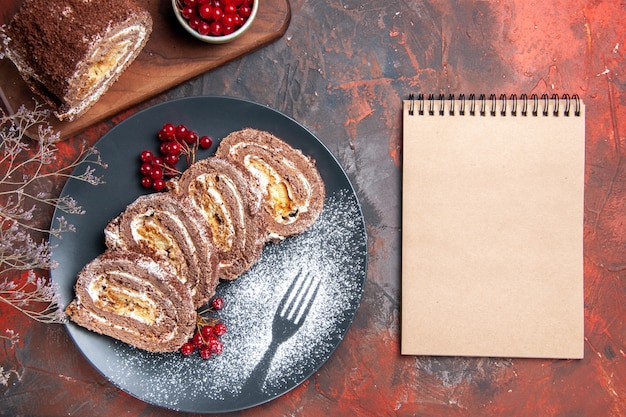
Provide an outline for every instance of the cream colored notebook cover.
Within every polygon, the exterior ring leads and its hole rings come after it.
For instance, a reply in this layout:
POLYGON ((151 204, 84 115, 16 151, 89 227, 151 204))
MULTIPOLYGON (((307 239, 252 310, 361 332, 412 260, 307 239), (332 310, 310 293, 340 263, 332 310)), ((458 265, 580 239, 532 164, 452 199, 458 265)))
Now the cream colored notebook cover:
POLYGON ((583 207, 584 185, 585 109, 578 97, 469 97, 421 97, 403 102, 403 152, 401 354, 553 358, 582 358, 584 345, 583 304, 583 207))

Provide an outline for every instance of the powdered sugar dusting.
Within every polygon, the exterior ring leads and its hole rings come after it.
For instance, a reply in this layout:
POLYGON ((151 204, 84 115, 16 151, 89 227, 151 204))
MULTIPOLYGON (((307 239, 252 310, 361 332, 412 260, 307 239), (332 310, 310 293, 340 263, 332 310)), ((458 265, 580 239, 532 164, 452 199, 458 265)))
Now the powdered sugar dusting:
POLYGON ((178 353, 166 354, 154 354, 135 349, 118 342, 112 342, 114 354, 110 358, 110 369, 104 373, 117 385, 147 402, 173 409, 197 411, 200 407, 204 412, 226 411, 244 408, 269 400, 298 385, 326 361, 343 337, 359 305, 364 283, 366 268, 366 240, 362 217, 358 204, 351 190, 342 189, 327 197, 324 210, 315 224, 303 234, 266 246, 258 263, 236 281, 221 283, 217 290, 227 303, 218 316, 227 324, 228 331, 222 338, 225 348, 223 354, 204 361, 199 356, 183 357, 178 353), (251 397, 242 392, 244 385, 270 345, 272 338, 272 321, 281 298, 299 271, 305 274, 315 274, 320 281, 318 293, 303 325, 295 335, 279 346, 271 360, 265 380, 256 382, 257 393, 251 397))

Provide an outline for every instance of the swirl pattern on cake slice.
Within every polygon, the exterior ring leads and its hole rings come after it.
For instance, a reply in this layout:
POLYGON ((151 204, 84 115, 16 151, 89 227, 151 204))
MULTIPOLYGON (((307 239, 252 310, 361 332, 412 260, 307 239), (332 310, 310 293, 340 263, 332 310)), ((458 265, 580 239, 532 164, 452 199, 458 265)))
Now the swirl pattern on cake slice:
POLYGON ((188 197, 197 212, 201 213, 206 223, 211 228, 213 241, 219 260, 219 277, 223 279, 235 279, 250 268, 259 258, 265 243, 265 227, 263 218, 260 214, 261 204, 261 197, 257 190, 249 185, 254 181, 245 169, 230 161, 214 157, 210 157, 195 163, 184 172, 178 180, 173 180, 168 184, 170 191, 188 197))
POLYGON ((100 255, 85 266, 79 273, 75 287, 76 295, 74 299, 66 308, 66 313, 73 322, 95 332, 109 336, 144 350, 155 352, 173 352, 190 338, 195 328, 196 316, 191 295, 185 285, 181 283, 171 265, 134 252, 108 250, 100 255))
POLYGON ((270 133, 253 129, 245 129, 231 133, 219 144, 216 154, 220 158, 233 160, 241 164, 251 173, 263 195, 263 215, 266 221, 267 240, 277 241, 302 232, 315 222, 323 208, 325 196, 325 186, 312 158, 304 154, 270 133))
POLYGON ((168 193, 155 193, 140 196, 133 202, 117 217, 105 227, 105 243, 111 250, 125 250, 137 252, 169 263, 174 267, 178 279, 187 286, 193 298, 195 307, 203 306, 215 292, 215 288, 218 282, 218 255, 212 243, 211 231, 202 217, 193 207, 190 199, 168 193))

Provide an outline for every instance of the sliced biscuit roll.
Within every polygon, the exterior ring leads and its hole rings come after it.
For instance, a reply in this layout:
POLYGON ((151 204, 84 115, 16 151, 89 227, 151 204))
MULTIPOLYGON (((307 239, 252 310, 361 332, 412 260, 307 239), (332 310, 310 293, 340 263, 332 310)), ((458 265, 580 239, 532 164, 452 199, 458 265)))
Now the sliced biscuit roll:
POLYGON ((265 243, 265 229, 263 218, 260 214, 261 197, 257 190, 249 185, 254 181, 244 169, 235 163, 214 157, 195 162, 184 172, 178 180, 174 180, 169 184, 171 192, 188 197, 197 211, 211 228, 213 243, 217 250, 219 261, 219 277, 225 279, 235 279, 250 268, 259 258, 265 243))
POLYGON ((106 251, 81 269, 75 285, 75 298, 66 308, 67 315, 75 323, 92 331, 115 338, 138 348, 153 352, 171 352, 176 350, 192 336, 196 322, 196 314, 191 296, 186 286, 179 281, 170 265, 136 253, 124 251, 106 251))
POLYGON ((244 129, 232 133, 222 140, 216 152, 217 157, 233 160, 241 164, 254 176, 263 196, 263 214, 266 221, 267 240, 277 241, 302 232, 315 222, 322 210, 325 197, 325 186, 313 160, 274 135, 254 129, 244 129))
POLYGON ((169 263, 174 267, 178 279, 187 286, 193 298, 195 307, 203 306, 215 292, 218 279, 217 253, 212 243, 211 231, 204 220, 193 207, 190 199, 173 195, 169 193, 154 193, 141 196, 127 206, 124 212, 110 222, 105 229, 105 243, 111 250, 125 250, 138 252, 169 263))

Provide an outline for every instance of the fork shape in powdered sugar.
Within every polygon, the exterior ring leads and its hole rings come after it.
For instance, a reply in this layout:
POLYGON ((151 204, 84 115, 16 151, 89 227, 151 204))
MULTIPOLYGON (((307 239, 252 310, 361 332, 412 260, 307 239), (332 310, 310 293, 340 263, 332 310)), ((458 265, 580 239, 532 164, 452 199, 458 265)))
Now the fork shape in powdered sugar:
POLYGON ((315 300, 320 284, 320 280, 313 274, 303 274, 301 270, 292 282, 282 298, 275 313, 272 324, 272 339, 270 344, 264 355, 250 375, 242 390, 241 395, 245 396, 261 390, 273 358, 279 346, 293 336, 302 326, 315 300))

